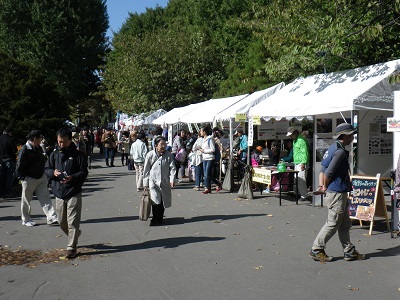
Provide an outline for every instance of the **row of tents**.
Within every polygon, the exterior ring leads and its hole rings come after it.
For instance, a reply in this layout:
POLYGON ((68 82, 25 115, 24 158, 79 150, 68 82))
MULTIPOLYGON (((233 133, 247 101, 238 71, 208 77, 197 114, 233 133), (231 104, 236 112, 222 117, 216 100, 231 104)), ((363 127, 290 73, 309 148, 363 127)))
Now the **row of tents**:
POLYGON ((362 109, 371 109, 393 111, 393 92, 400 89, 400 84, 389 84, 390 77, 397 74, 400 70, 400 59, 374 65, 349 70, 298 78, 289 84, 281 83, 266 89, 252 93, 231 97, 214 99, 182 107, 175 108, 168 112, 160 110, 149 116, 142 124, 149 124, 165 126, 178 123, 210 123, 231 120, 239 113, 246 114, 247 118, 258 116, 266 120, 273 118, 279 120, 283 118, 295 118, 300 119, 309 116, 362 109))

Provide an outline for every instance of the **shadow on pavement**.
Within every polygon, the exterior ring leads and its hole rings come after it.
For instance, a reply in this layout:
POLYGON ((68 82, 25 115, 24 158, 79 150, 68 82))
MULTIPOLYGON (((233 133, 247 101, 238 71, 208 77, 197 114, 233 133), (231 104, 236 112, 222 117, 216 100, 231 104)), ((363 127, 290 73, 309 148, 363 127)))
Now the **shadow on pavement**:
POLYGON ((137 244, 121 245, 114 246, 106 244, 96 244, 79 247, 82 248, 87 248, 80 251, 80 255, 101 255, 113 253, 124 252, 138 250, 163 247, 161 248, 176 248, 183 245, 188 244, 204 242, 225 240, 225 237, 176 237, 174 238, 168 238, 156 240, 148 241, 141 243, 137 244), (85 251, 88 250, 88 252, 85 251))
POLYGON ((248 217, 257 217, 264 216, 267 214, 241 214, 237 215, 212 215, 198 216, 188 219, 182 218, 184 217, 172 218, 164 218, 163 221, 163 225, 168 225, 166 226, 175 225, 179 225, 187 223, 201 222, 206 221, 213 221, 217 223, 220 223, 221 221, 230 220, 248 217))
POLYGON ((114 217, 106 218, 92 219, 88 219, 80 222, 83 223, 100 223, 119 222, 136 220, 138 219, 138 216, 127 216, 123 217, 114 217))
POLYGON ((377 257, 384 257, 395 256, 399 256, 400 254, 400 245, 394 247, 386 249, 377 249, 377 251, 372 253, 366 253, 366 255, 368 258, 377 257))

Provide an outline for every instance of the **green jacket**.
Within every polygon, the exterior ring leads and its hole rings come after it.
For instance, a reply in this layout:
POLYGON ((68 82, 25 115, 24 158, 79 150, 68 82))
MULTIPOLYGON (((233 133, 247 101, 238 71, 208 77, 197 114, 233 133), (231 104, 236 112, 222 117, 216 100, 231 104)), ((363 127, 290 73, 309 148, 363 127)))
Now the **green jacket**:
POLYGON ((293 163, 296 164, 307 164, 309 161, 309 156, 308 144, 306 140, 305 140, 303 136, 299 135, 295 141, 293 143, 293 163))

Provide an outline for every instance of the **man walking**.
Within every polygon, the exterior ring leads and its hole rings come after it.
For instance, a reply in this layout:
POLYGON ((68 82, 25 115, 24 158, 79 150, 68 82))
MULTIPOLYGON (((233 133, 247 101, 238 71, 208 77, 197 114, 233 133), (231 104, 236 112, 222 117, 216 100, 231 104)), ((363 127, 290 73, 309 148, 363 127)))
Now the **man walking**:
POLYGON ((15 177, 16 161, 17 151, 17 146, 12 136, 12 129, 6 128, 8 129, 4 129, 3 133, 0 137, 0 165, 0 201, 4 198, 13 198, 12 188, 15 177))
POLYGON ((52 191, 56 198, 56 209, 60 226, 64 233, 68 236, 67 253, 66 258, 75 258, 77 255, 77 247, 78 239, 81 233, 80 227, 82 203, 82 187, 88 174, 87 165, 87 161, 83 154, 78 150, 72 140, 72 132, 65 128, 60 128, 57 133, 57 140, 58 146, 56 150, 52 152, 46 165, 45 170, 46 174, 51 180, 52 191))
POLYGON ((16 170, 18 179, 20 179, 22 183, 21 210, 22 225, 29 226, 35 226, 35 222, 32 221, 30 213, 31 211, 31 207, 30 203, 35 193, 47 218, 47 224, 52 225, 57 224, 57 217, 54 210, 48 189, 48 181, 44 171, 46 160, 46 155, 40 145, 43 137, 39 130, 32 130, 28 135, 26 144, 22 146, 18 154, 18 162, 16 170))
POLYGON ((302 200, 307 200, 307 186, 306 182, 307 176, 307 165, 309 162, 309 156, 308 143, 295 127, 289 127, 288 129, 287 136, 293 140, 293 162, 295 166, 295 171, 298 171, 298 191, 300 195, 302 200))
POLYGON ((314 241, 310 255, 314 260, 323 262, 332 261, 334 257, 326 255, 325 248, 327 243, 337 231, 344 252, 344 260, 349 261, 365 259, 365 255, 359 253, 350 240, 350 234, 351 222, 348 211, 348 194, 351 190, 351 184, 349 172, 350 165, 348 160, 349 156, 349 152, 344 148, 351 144, 354 138, 355 128, 350 124, 344 123, 337 126, 334 137, 337 139, 328 149, 324 155, 322 162, 321 173, 322 183, 319 187, 319 192, 326 192, 326 201, 328 209, 328 218, 325 224, 322 228, 314 241))
POLYGON ((142 132, 140 132, 137 137, 136 141, 132 144, 130 151, 130 155, 131 155, 134 162, 134 164, 136 172, 136 179, 137 191, 139 191, 143 189, 143 175, 145 158, 148 151, 146 144, 143 142, 147 139, 146 138, 145 134, 142 132))

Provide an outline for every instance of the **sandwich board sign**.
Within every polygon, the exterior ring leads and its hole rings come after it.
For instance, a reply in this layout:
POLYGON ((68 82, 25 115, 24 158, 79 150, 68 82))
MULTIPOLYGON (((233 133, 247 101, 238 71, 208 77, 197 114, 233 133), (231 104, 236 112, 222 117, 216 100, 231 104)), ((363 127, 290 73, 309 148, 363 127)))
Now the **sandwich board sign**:
POLYGON ((361 176, 351 176, 352 191, 349 196, 349 206, 348 211, 350 218, 359 220, 361 226, 363 221, 369 221, 370 223, 369 235, 371 236, 374 220, 377 217, 385 218, 387 224, 388 230, 390 230, 383 190, 380 174, 375 177, 361 176))

